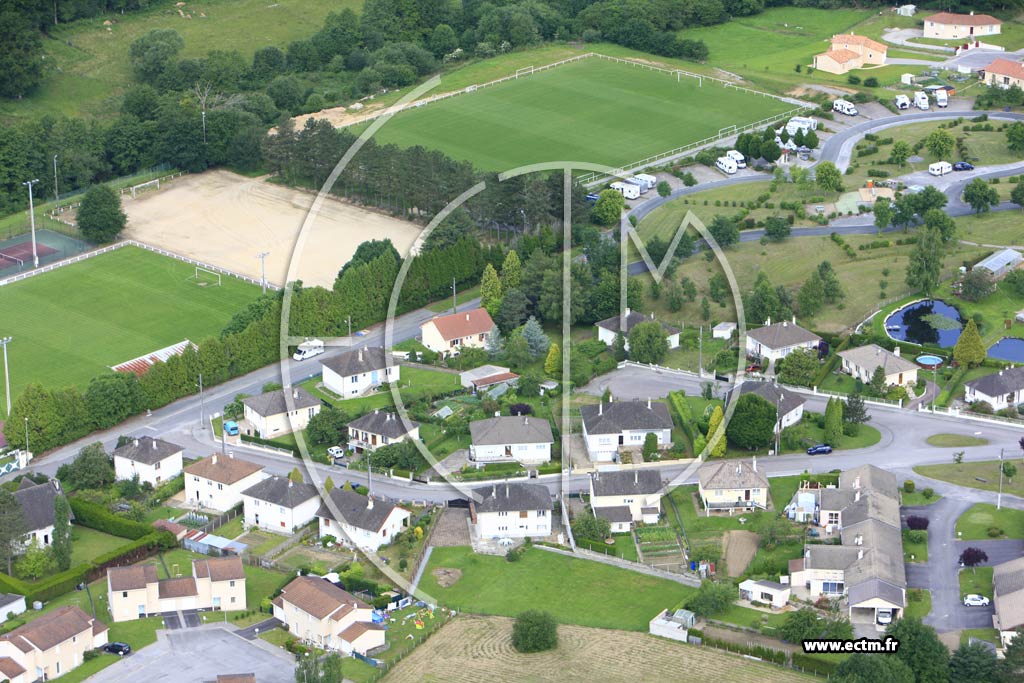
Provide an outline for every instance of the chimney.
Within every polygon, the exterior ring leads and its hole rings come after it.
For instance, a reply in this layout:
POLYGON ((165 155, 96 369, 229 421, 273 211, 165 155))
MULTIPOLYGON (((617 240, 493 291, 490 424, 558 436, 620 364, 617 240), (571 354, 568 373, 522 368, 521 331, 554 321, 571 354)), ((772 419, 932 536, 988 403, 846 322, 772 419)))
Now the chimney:
POLYGON ((293 388, 292 395, 293 393, 293 399, 298 399, 298 392, 297 388, 293 388))
POLYGON ((785 328, 788 327, 788 321, 783 321, 781 326, 785 328))
POLYGON ((770 326, 771 324, 771 320, 770 315, 765 321, 764 325, 766 326, 770 326))
POLYGON ((796 325, 796 320, 795 315, 793 315, 791 320, 792 324, 796 325))
POLYGON ((631 313, 631 308, 627 306, 624 310, 624 314, 625 316, 629 316, 631 313))
POLYGON ((752 471, 757 472, 756 456, 753 456, 752 461, 752 471))
POLYGON ((233 451, 228 453, 229 459, 233 459, 234 457, 233 451))
POLYGON ((139 446, 140 442, 138 438, 137 438, 135 439, 134 440, 134 446, 137 447, 139 446))
POLYGON ((470 316, 469 312, 467 312, 465 318, 468 323, 470 320, 470 316))
POLYGON ((859 502, 859 501, 861 497, 861 491, 858 489, 855 493, 855 502, 859 502))
POLYGON ((214 454, 211 461, 213 465, 216 465, 218 460, 218 458, 217 454, 214 454))
POLYGON ((858 551, 858 560, 864 559, 863 558, 864 554, 864 552, 863 548, 859 548, 858 551))
POLYGON ((603 414, 603 400, 599 405, 599 416, 602 416, 603 414))
POLYGON ((363 352, 361 347, 357 352, 358 356, 358 361, 361 362, 363 361, 363 352))
POLYGON ((156 439, 154 439, 150 442, 152 443, 152 449, 157 451, 158 447, 156 439))
POLYGON ((858 546, 862 546, 863 542, 863 538, 861 534, 857 534, 854 539, 854 545, 858 546))
POLYGON ((372 496, 368 495, 367 498, 367 509, 373 509, 373 500, 372 496))
POLYGON ((496 492, 496 483, 492 485, 492 497, 496 497, 497 493, 496 492))
POLYGON ((896 357, 901 357, 901 348, 897 345, 894 350, 893 352, 896 357))
POLYGON ((647 401, 647 408, 650 410, 652 408, 650 396, 647 401))
POLYGON ((805 559, 809 559, 811 554, 811 552, 809 548, 807 550, 806 548, 804 555, 805 559))
POLYGON ((500 410, 498 410, 494 412, 494 417, 500 417, 500 410))
POLYGON ((637 485, 638 485, 638 470, 635 469, 634 472, 634 484, 637 485))
POLYGON ((527 415, 525 418, 524 416, 524 425, 528 425, 529 423, 528 421, 529 419, 527 415))
POLYGON ((293 481, 289 479, 288 482, 288 487, 289 489, 293 487, 293 481))
POLYGON ((509 484, 506 482, 505 492, 506 498, 509 498, 510 496, 509 484))

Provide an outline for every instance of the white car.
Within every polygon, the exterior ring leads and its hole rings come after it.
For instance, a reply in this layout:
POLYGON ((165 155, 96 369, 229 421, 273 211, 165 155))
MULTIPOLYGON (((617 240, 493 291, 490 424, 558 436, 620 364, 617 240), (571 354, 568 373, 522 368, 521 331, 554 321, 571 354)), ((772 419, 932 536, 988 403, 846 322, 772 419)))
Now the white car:
POLYGON ((876 615, 876 620, 879 625, 887 625, 891 623, 893 619, 893 613, 891 609, 883 608, 877 610, 876 615))
POLYGON ((327 451, 328 456, 332 458, 342 457, 344 454, 344 449, 339 446, 333 446, 335 447, 330 447, 327 451))
POLYGON ((989 606, 990 602, 990 598, 976 594, 969 594, 964 597, 963 602, 964 606, 989 606))

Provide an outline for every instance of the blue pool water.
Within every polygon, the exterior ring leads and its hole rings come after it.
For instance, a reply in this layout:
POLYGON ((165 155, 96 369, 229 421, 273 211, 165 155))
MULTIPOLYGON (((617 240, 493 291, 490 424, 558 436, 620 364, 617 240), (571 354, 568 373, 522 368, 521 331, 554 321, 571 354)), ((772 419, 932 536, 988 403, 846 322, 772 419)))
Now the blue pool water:
POLYGON ((946 348, 953 347, 958 339, 965 322, 956 308, 942 301, 926 299, 905 306, 892 313, 885 321, 886 332, 892 339, 918 344, 931 344, 946 348), (953 329, 936 329, 923 318, 933 314, 939 314, 957 323, 957 327, 953 329))
POLYGON ((931 368, 940 365, 943 361, 943 359, 937 356, 931 355, 923 355, 916 358, 916 362, 926 367, 931 368))
POLYGON ((991 357, 1016 362, 1024 363, 1024 339, 1008 337, 1004 337, 999 341, 988 349, 988 356, 991 357))

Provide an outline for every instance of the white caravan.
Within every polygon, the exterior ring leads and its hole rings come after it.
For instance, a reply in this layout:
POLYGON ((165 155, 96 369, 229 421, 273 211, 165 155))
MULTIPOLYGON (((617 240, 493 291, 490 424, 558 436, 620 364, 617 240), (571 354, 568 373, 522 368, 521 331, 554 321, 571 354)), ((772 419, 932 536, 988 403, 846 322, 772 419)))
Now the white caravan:
POLYGON ((619 192, 626 200, 639 198, 640 194, 640 189, 638 185, 635 184, 618 181, 611 183, 610 188, 619 192))
POLYGON ((914 104, 917 108, 921 110, 926 111, 930 109, 930 104, 928 96, 924 91, 919 91, 915 93, 914 100, 914 104))
POLYGON ((728 156, 718 157, 716 164, 717 168, 728 175, 736 174, 738 168, 736 162, 728 156))
POLYGON ((736 150, 728 150, 725 156, 733 160, 738 168, 746 168, 745 156, 736 150))

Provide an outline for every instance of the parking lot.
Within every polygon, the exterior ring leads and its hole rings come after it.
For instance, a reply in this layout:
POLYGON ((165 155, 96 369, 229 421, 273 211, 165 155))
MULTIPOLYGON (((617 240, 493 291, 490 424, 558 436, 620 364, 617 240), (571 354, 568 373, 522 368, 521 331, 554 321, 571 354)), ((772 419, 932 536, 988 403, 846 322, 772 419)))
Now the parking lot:
POLYGON ((194 683, 216 679, 219 674, 254 673, 259 683, 291 683, 294 679, 294 661, 290 654, 261 640, 248 641, 236 635, 220 624, 195 628, 159 631, 156 643, 131 654, 124 659, 102 670, 89 680, 95 683, 120 683, 124 681, 139 681, 167 683, 194 683))

